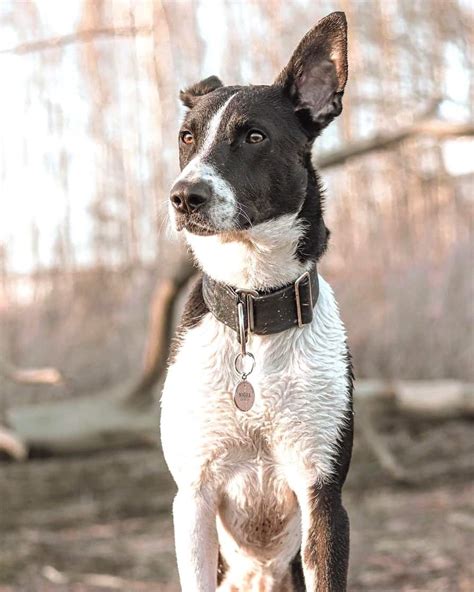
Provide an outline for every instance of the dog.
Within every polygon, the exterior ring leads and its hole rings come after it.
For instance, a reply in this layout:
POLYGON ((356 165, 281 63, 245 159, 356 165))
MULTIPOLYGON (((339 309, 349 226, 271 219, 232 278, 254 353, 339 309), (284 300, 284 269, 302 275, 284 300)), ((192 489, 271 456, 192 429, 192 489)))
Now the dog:
POLYGON ((180 97, 187 110, 179 135, 180 173, 171 189, 169 207, 175 228, 183 233, 202 271, 191 292, 172 346, 161 407, 161 438, 165 459, 178 488, 173 507, 176 552, 181 587, 184 592, 299 592, 339 592, 346 591, 349 549, 349 521, 340 497, 351 459, 353 424, 352 401, 353 376, 346 335, 331 288, 317 272, 317 262, 326 250, 329 234, 323 219, 323 198, 319 178, 311 162, 313 140, 340 113, 347 76, 347 27, 344 12, 333 13, 323 19, 304 36, 289 62, 271 86, 225 86, 214 75, 180 92, 180 97))

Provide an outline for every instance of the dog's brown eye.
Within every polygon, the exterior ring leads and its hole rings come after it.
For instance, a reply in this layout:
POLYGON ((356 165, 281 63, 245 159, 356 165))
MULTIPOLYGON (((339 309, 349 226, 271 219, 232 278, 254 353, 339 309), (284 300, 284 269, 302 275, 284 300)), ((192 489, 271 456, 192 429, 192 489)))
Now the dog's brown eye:
POLYGON ((193 143, 194 141, 194 139, 192 133, 188 131, 183 131, 185 132, 181 132, 180 137, 182 142, 185 144, 189 145, 193 143))
POLYGON ((265 135, 261 132, 257 130, 250 130, 248 134, 246 139, 247 143, 254 144, 262 142, 265 138, 265 135))

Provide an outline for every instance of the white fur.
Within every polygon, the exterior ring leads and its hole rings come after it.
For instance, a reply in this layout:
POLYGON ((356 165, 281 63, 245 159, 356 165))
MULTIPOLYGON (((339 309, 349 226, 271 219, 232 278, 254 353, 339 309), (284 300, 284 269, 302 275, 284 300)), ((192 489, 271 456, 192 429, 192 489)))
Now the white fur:
POLYGON ((224 114, 229 104, 235 96, 235 93, 222 105, 211 119, 207 129, 205 138, 199 151, 188 163, 183 169, 174 182, 185 180, 192 182, 203 181, 209 184, 212 189, 214 198, 208 212, 210 220, 216 228, 223 230, 232 228, 234 219, 237 212, 237 200, 233 188, 217 171, 207 160, 210 153, 216 141, 217 134, 224 114))
POLYGON ((182 488, 176 496, 173 505, 173 513, 175 533, 175 541, 181 587, 183 591, 213 591, 215 587, 215 580, 217 569, 218 541, 215 517, 217 508, 214 502, 215 496, 204 496, 200 491, 189 488, 182 488))
MULTIPOLYGON (((320 292, 312 324, 273 335, 250 337, 249 350, 255 355, 256 368, 249 378, 255 389, 255 406, 247 413, 238 412, 232 401, 232 391, 238 380, 233 368, 234 357, 239 350, 235 333, 218 321, 209 313, 185 335, 175 361, 169 370, 162 398, 161 434, 165 458, 179 488, 178 499, 184 513, 175 523, 179 569, 183 592, 215 592, 216 531, 221 551, 230 568, 221 590, 230 590, 233 579, 238 582, 246 572, 255 575, 246 583, 248 591, 277 587, 289 562, 301 544, 301 506, 305 501, 310 486, 328 479, 333 472, 337 441, 343 427, 349 402, 346 357, 345 333, 331 287, 320 277, 320 292)), ((187 237, 207 274, 242 288, 277 286, 294 280, 305 267, 294 258, 298 225, 295 218, 286 216, 248 231, 249 242, 224 242, 217 237, 187 237)))
POLYGON ((221 234, 209 236, 199 236, 185 231, 186 238, 201 265, 213 279, 244 289, 261 290, 281 287, 293 281, 311 266, 310 262, 303 264, 294 256, 302 233, 302 226, 297 214, 287 214, 252 227, 249 230, 228 236, 221 234))

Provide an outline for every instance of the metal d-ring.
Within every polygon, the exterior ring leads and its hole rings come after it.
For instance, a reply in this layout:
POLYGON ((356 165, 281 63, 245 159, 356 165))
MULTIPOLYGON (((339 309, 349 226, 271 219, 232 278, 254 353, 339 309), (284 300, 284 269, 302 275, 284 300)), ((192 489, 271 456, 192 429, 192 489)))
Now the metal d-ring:
POLYGON ((255 364, 255 359, 253 354, 247 351, 247 343, 249 336, 249 332, 253 331, 253 311, 251 308, 251 301, 253 294, 246 293, 244 302, 241 301, 237 303, 238 323, 238 330, 240 345, 240 353, 238 353, 234 360, 234 367, 236 372, 240 375, 242 380, 245 381, 248 375, 254 370, 255 364), (247 328, 245 322, 244 303, 247 307, 247 312, 249 325, 247 328), (248 369, 246 369, 245 365, 249 365, 248 369))
POLYGON ((242 302, 239 302, 237 306, 238 318, 238 324, 240 345, 241 351, 240 355, 245 357, 246 353, 246 345, 248 336, 245 325, 244 306, 242 302))
POLYGON ((255 367, 255 358, 253 354, 249 352, 241 353, 237 354, 234 360, 234 366, 235 370, 239 375, 247 377, 250 373, 251 374, 255 367), (251 364, 249 369, 246 372, 245 365, 247 360, 250 360, 251 364), (238 368, 240 363, 240 369, 238 368))

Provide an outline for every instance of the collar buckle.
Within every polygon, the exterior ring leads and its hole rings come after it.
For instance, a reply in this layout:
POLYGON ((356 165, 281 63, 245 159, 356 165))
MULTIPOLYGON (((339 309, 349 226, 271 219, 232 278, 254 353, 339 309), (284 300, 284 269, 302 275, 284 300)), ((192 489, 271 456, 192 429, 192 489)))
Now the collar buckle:
POLYGON ((305 323, 303 320, 303 316, 302 301, 300 289, 302 282, 306 280, 308 281, 309 303, 310 309, 312 313, 313 307, 313 300, 311 280, 311 276, 309 271, 305 271, 302 275, 298 277, 294 284, 297 316, 298 325, 301 329, 304 325, 311 323, 313 315, 311 313, 311 319, 305 323))

